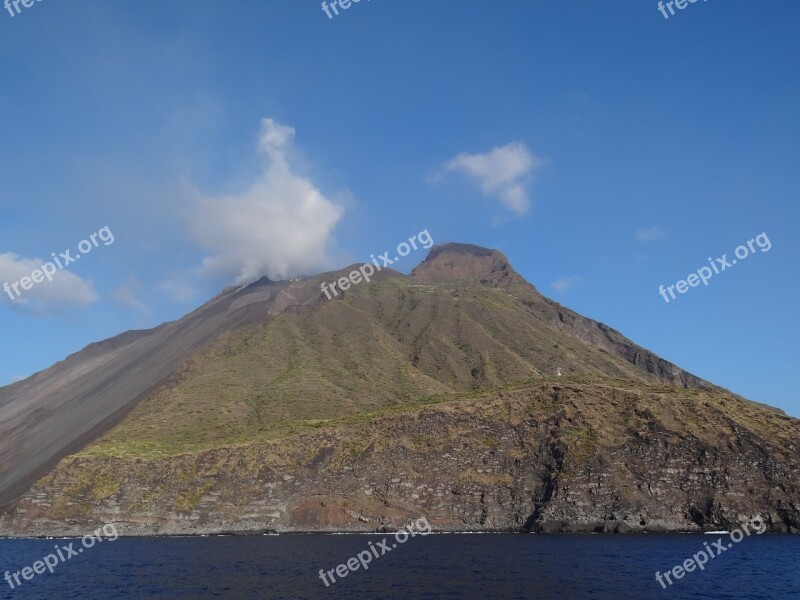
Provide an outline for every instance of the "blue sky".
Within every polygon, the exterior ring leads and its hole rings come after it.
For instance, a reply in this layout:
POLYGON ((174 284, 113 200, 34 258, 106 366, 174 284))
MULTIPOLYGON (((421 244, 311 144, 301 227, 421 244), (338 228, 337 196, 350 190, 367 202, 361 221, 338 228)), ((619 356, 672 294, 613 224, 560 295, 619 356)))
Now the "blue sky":
MULTIPOLYGON (((261 274, 294 276, 365 260, 427 228, 436 242, 460 241, 498 248, 543 294, 610 326, 691 372, 750 398, 799 414, 797 281, 800 163, 799 3, 719 0, 691 4, 667 21, 650 0, 464 2, 363 0, 329 20, 316 0, 212 2, 42 0, 14 15, 0 11, 0 285, 107 227, 115 237, 16 300, 0 299, 0 330, 4 335, 0 384, 42 369, 95 340, 180 317, 232 282, 261 274), (764 232, 772 244, 667 304, 657 290, 681 279, 764 232)), ((398 264, 406 272, 425 256, 417 251, 398 264)))

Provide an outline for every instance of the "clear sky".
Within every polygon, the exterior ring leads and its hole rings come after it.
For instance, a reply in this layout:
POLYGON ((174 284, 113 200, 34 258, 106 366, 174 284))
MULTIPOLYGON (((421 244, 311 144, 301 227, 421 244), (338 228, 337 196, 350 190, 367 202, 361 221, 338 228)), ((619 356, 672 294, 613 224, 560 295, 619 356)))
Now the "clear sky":
MULTIPOLYGON (((284 277, 365 261, 426 228, 436 242, 457 241, 498 248, 542 293, 589 317, 602 321, 681 367, 738 393, 800 416, 798 287, 800 156, 800 3, 793 1, 715 0, 693 3, 666 20, 652 0, 481 1, 363 0, 329 19, 317 0, 159 1, 44 0, 0 12, 0 283, 13 283, 42 264, 107 226, 89 253, 13 299, 0 294, 1 384, 47 367, 93 341, 181 317, 229 284, 261 275, 284 277), (726 254, 730 263, 737 247, 764 233, 771 249, 761 249, 667 303, 658 292, 726 254)), ((418 250, 397 265, 405 273, 425 256, 418 250)))

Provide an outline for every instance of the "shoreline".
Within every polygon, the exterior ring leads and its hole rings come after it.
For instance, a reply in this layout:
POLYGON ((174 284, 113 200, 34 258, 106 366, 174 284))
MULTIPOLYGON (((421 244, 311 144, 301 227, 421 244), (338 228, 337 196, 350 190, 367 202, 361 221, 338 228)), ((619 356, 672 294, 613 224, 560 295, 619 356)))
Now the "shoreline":
MULTIPOLYGON (((479 530, 469 531, 441 530, 437 531, 433 530, 427 535, 527 535, 567 537, 576 536, 631 537, 652 536, 657 537, 679 535, 694 535, 698 536, 715 535, 730 535, 729 531, 712 530, 706 531, 642 531, 621 533, 615 532, 529 532, 510 530, 479 530)), ((136 534, 126 535, 119 531, 119 538, 138 539, 214 538, 231 537, 275 537, 306 536, 339 536, 343 535, 362 536, 380 536, 393 535, 396 531, 289 531, 285 532, 242 532, 179 534, 136 534)), ((0 541, 27 540, 50 540, 54 539, 67 540, 80 539, 84 536, 64 535, 41 535, 37 536, 0 536, 0 541)), ((785 536, 789 537, 797 535, 796 533, 767 531, 760 535, 775 536, 785 536)))

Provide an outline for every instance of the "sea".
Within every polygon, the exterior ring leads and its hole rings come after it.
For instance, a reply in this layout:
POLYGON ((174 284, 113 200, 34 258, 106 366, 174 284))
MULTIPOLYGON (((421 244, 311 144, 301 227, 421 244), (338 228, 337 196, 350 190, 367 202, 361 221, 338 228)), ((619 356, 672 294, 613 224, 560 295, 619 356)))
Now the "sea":
POLYGON ((0 540, 0 599, 156 599, 172 600, 214 598, 235 599, 448 599, 624 600, 671 599, 800 600, 800 535, 767 535, 747 537, 734 544, 726 533, 707 535, 647 535, 421 534, 398 541, 393 534, 369 535, 287 535, 163 538, 120 538, 84 547, 84 541, 58 539, 0 540), (707 549, 714 555, 699 569, 694 561, 689 572, 680 565, 707 549), (40 563, 36 574, 33 565, 59 552, 66 559, 53 566, 52 573, 40 563), (30 579, 23 579, 21 570, 27 566, 30 579), (14 573, 19 573, 20 586, 14 580, 14 573), (663 585, 654 577, 661 572, 663 585), (669 571, 671 584, 662 575, 669 571))

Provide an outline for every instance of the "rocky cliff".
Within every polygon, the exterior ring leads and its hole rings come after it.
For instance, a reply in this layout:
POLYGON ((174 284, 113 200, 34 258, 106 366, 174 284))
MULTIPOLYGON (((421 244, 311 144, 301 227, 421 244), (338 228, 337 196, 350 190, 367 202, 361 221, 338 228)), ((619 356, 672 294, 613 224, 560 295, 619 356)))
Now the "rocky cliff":
POLYGON ((41 535, 81 534, 91 522, 115 522, 125 534, 193 534, 223 532, 368 531, 398 527, 405 518, 425 515, 437 530, 502 530, 559 532, 695 531, 728 528, 759 515, 773 532, 797 532, 800 527, 799 489, 796 474, 800 461, 798 421, 731 396, 659 387, 644 389, 619 381, 602 384, 555 382, 511 388, 388 415, 316 427, 278 441, 231 446, 155 460, 81 454, 68 458, 38 483, 0 523, 4 530, 41 535))

